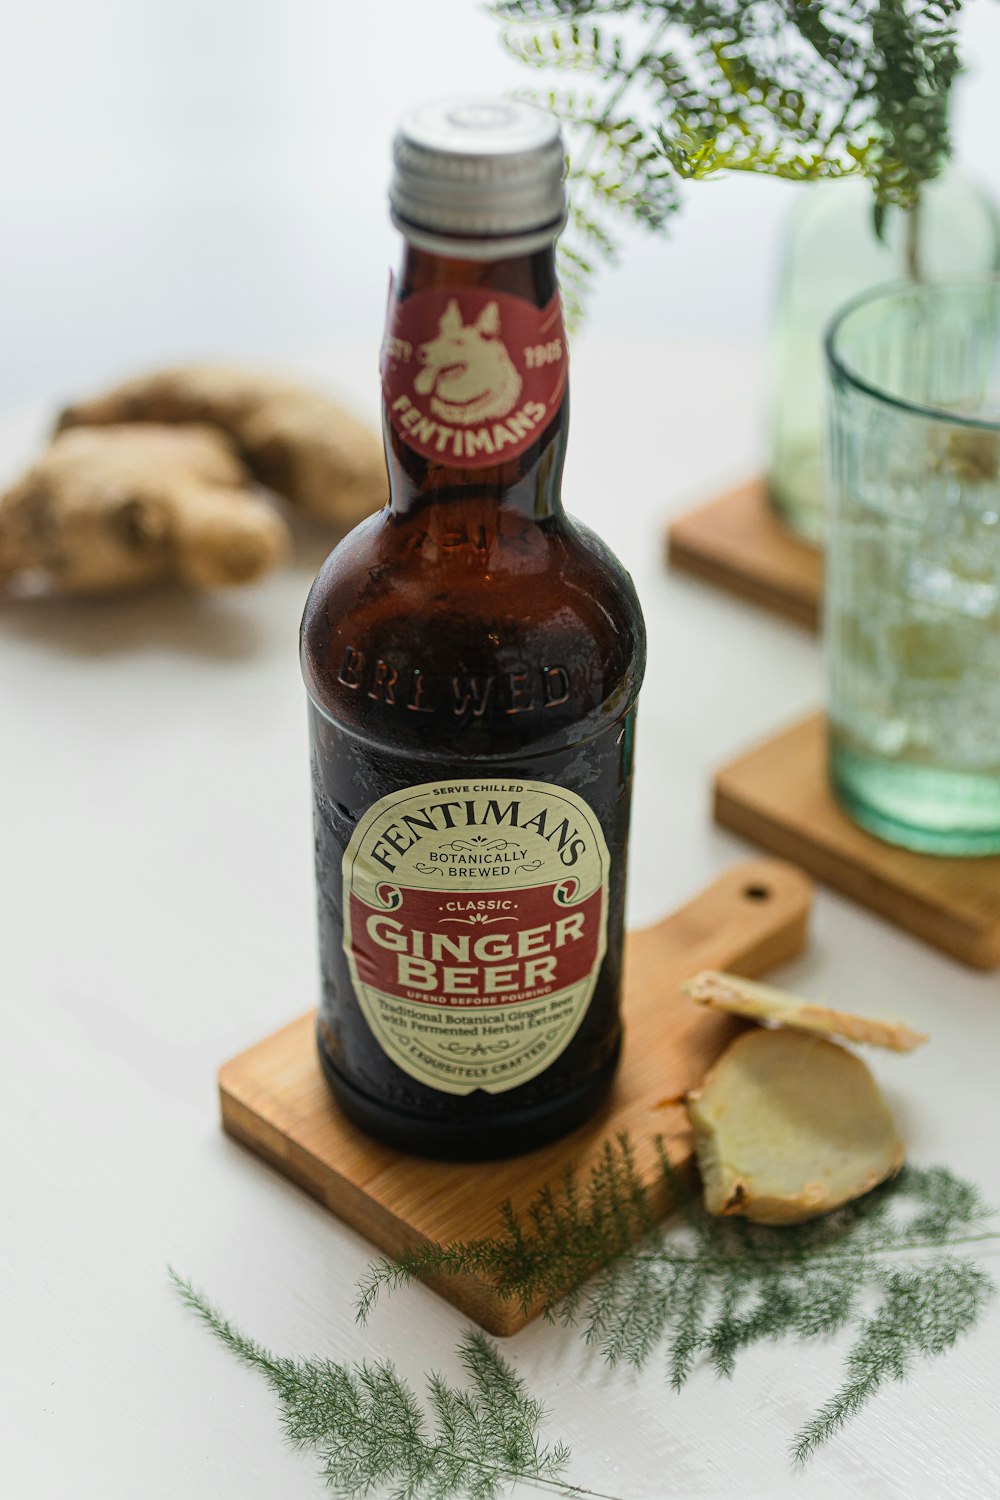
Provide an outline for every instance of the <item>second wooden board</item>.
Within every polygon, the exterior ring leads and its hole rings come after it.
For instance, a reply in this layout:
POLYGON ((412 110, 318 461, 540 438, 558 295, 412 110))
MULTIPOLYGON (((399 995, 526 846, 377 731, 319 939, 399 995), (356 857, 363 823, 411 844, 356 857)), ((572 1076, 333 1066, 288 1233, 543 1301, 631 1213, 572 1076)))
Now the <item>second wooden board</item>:
POLYGON ((735 487, 689 511, 671 524, 667 534, 667 557, 670 565, 814 630, 818 627, 822 590, 823 560, 821 551, 799 539, 776 518, 768 502, 764 479, 753 479, 735 487))
POLYGON ((888 844, 857 826, 836 804, 827 782, 825 720, 815 714, 737 758, 718 773, 715 780, 715 815, 718 822, 780 856, 794 860, 813 875, 936 946, 977 968, 1000 967, 1000 858, 947 858, 917 853, 888 844))
MULTIPOLYGON (((628 934, 624 1003, 625 1039, 622 1061, 612 1095, 598 1115, 567 1138, 528 1155, 497 1162, 458 1164, 419 1159, 375 1142, 351 1125, 335 1106, 317 1060, 313 1012, 299 1018, 225 1064, 219 1076, 223 1127, 392 1256, 429 1242, 448 1243, 485 1237, 498 1231, 498 1206, 507 1199, 522 1213, 545 1185, 558 1185, 569 1166, 584 1173, 599 1158, 604 1143, 627 1131, 635 1146, 638 1171, 653 1190, 659 1211, 668 1207, 657 1162, 655 1138, 662 1137, 676 1166, 686 1168, 693 1150, 681 1101, 743 1024, 682 998, 678 986, 700 968, 726 968, 754 978, 794 956, 804 944, 812 885, 802 873, 778 861, 760 860, 732 869, 688 903, 655 925, 628 934)), ((440 1293, 491 1332, 508 1335, 524 1325, 534 1313, 500 1297, 486 1278, 448 1277, 432 1283, 440 1293)))

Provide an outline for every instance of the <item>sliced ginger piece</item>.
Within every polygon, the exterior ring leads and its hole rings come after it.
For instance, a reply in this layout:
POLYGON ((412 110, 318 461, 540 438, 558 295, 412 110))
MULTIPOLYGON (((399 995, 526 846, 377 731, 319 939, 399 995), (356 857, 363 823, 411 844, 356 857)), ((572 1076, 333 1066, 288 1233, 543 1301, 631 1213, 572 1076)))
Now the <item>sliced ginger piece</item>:
POLYGON ((731 974, 707 970, 696 975, 683 986, 684 993, 697 1002, 759 1021, 770 1021, 825 1035, 835 1035, 857 1042, 869 1043, 902 1052, 911 1051, 927 1042, 927 1035, 898 1020, 862 1016, 817 1004, 772 986, 731 974))
POLYGON ((228 439, 213 428, 139 425, 70 430, 57 436, 39 459, 0 499, 0 584, 38 577, 53 591, 70 594, 115 594, 173 580, 201 588, 246 583, 263 575, 288 556, 291 538, 285 522, 250 487, 251 479, 228 439))
POLYGON ((707 1211, 716 1215, 741 1215, 755 1222, 776 1225, 797 1223, 821 1215, 865 1193, 900 1169, 904 1151, 888 1106, 869 1070, 860 1058, 839 1045, 801 1031, 752 1029, 739 1036, 713 1065, 700 1088, 686 1096, 687 1113, 693 1128, 707 1211))
POLYGON ((59 418, 59 429, 131 422, 208 423, 232 438, 255 478, 311 517, 346 531, 383 505, 387 495, 386 468, 380 439, 371 429, 327 394, 275 375, 227 364, 202 364, 173 368, 127 381, 94 398, 68 407, 59 418))

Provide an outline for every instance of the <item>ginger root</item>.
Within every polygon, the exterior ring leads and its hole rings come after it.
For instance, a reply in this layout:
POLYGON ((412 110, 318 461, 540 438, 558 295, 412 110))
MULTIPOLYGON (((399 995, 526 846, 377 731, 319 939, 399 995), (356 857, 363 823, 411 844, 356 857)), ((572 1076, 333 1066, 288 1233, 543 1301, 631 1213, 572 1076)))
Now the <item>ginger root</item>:
POLYGON ((763 1022, 768 1021, 792 1026, 821 1034, 841 1036, 853 1041, 882 1046, 900 1052, 911 1051, 927 1042, 927 1035, 896 1019, 863 1016, 814 1003, 770 985, 717 971, 707 970, 699 973, 682 986, 683 992, 697 1003, 763 1022))
POLYGON ((716 1061, 700 1088, 687 1095, 686 1106, 694 1134, 707 1211, 717 1215, 741 1215, 755 1222, 776 1225, 797 1223, 827 1212, 871 1190, 902 1167, 903 1148, 891 1114, 875 1080, 862 1060, 839 1044, 783 1026, 773 1030, 754 1029, 741 1034, 716 1061))
POLYGON ((203 364, 180 367, 130 380, 97 397, 65 408, 56 429, 134 422, 207 423, 220 429, 234 441, 255 479, 274 490, 307 515, 346 531, 384 504, 388 491, 382 445, 373 431, 328 396, 283 378, 230 365, 203 364))
POLYGON ((249 476, 229 441, 214 428, 136 424, 61 432, 35 464, 0 499, 0 583, 40 574, 56 592, 107 595, 174 579, 199 588, 243 583, 256 579, 284 560, 290 550, 290 534, 283 520, 249 488, 249 476))

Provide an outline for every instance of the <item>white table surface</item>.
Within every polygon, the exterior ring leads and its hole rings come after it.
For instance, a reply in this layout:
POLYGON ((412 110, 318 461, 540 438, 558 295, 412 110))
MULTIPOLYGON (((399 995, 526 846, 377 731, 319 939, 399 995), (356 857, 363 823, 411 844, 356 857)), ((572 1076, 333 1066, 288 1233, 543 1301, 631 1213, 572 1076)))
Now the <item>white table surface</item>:
MULTIPOLYGON (((316 976, 305 712, 296 656, 297 621, 319 552, 256 588, 205 599, 162 596, 112 604, 8 606, 0 610, 3 1049, 2 1397, 4 1493, 19 1500, 77 1497, 271 1500, 325 1494, 310 1462, 283 1447, 270 1391, 203 1332, 166 1282, 168 1261, 195 1280, 245 1329, 284 1353, 390 1357, 415 1380, 432 1365, 454 1375, 462 1316, 418 1286, 383 1302, 365 1331, 353 1324, 353 1288, 373 1252, 367 1243, 219 1131, 214 1081, 217 1064, 315 1002, 316 976)), ((629 920, 651 921, 751 850, 709 822, 709 768, 819 701, 819 650, 810 635, 661 567, 661 532, 666 515, 750 469, 758 453, 760 359, 750 348, 600 340, 577 348, 566 504, 606 537, 634 574, 648 620, 651 656, 641 704, 629 920)), ((642 1374, 608 1373, 572 1332, 534 1324, 503 1347, 550 1410, 546 1433, 572 1445, 572 1478, 625 1499, 993 1499, 1000 1494, 1000 1425, 996 1412, 1000 1303, 956 1350, 880 1396, 799 1474, 785 1456, 790 1435, 836 1385, 846 1341, 759 1347, 742 1356, 730 1383, 700 1369, 680 1396, 669 1392, 659 1357, 642 1374)), ((973 973, 834 895, 819 890, 809 950, 781 976, 793 987, 901 1014, 933 1034, 933 1044, 911 1058, 871 1055, 918 1163, 942 1162, 973 1178, 1000 1204, 996 1073, 1000 1050, 1000 977, 973 973)), ((347 348, 302 366, 330 377, 374 416, 377 393, 372 349, 347 348)), ((0 464, 6 473, 27 456, 47 414, 30 410, 0 422, 0 464)))

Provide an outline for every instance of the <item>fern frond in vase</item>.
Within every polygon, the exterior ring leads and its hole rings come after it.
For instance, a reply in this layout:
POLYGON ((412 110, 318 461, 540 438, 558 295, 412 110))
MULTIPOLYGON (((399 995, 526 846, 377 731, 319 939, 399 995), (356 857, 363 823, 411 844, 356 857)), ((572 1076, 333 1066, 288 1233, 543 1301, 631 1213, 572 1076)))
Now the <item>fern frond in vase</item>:
POLYGON ((570 150, 570 226, 564 241, 562 273, 571 313, 578 312, 597 263, 616 256, 615 220, 621 218, 659 230, 681 205, 680 184, 726 171, 752 172, 799 181, 827 180, 862 172, 873 186, 877 228, 887 206, 913 207, 922 183, 937 174, 949 154, 948 101, 959 63, 954 24, 962 0, 568 0, 493 0, 491 11, 504 25, 505 46, 523 64, 553 78, 524 95, 555 111, 566 124, 570 150), (567 88, 559 76, 581 75, 580 89, 567 88))

